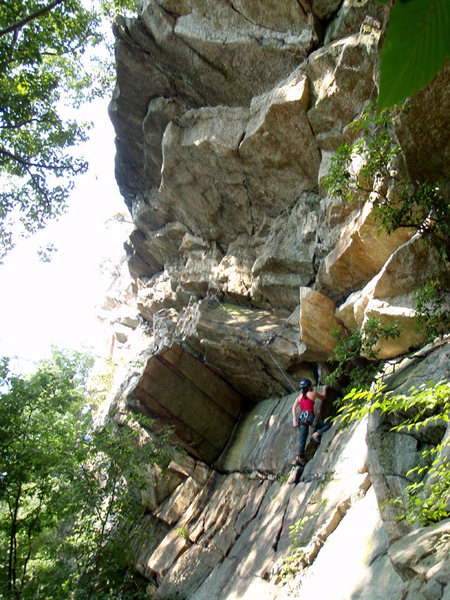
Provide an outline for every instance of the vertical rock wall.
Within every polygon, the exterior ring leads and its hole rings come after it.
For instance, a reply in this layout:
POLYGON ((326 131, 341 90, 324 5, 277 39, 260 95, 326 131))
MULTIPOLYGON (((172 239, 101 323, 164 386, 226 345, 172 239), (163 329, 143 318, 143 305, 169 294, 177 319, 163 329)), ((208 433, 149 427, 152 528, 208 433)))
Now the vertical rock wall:
MULTIPOLYGON (((117 86, 109 109, 117 134, 116 177, 136 227, 126 245, 138 309, 152 331, 155 348, 180 342, 251 402, 274 394, 290 392, 298 379, 331 354, 334 339, 318 340, 322 328, 325 338, 336 316, 342 324, 361 327, 371 316, 379 316, 386 324, 400 318, 406 334, 394 346, 383 348, 386 356, 396 356, 422 344, 423 334, 413 333, 412 286, 388 285, 384 272, 394 252, 408 241, 413 232, 401 230, 390 235, 380 235, 369 202, 359 207, 328 199, 319 184, 338 145, 353 141, 357 133, 347 127, 376 96, 378 49, 387 15, 386 7, 370 0, 321 1, 261 2, 144 0, 137 18, 116 20, 117 86), (322 303, 300 302, 300 289, 318 290, 328 298, 322 303), (271 345, 272 357, 260 348, 271 345), (383 276, 383 293, 376 281, 383 276)), ((449 102, 445 90, 448 68, 411 102, 413 113, 429 113, 427 102, 439 103, 434 129, 445 122, 449 102)), ((406 116, 397 128, 408 167, 413 168, 422 143, 412 119, 406 116)), ((419 255, 415 243, 402 250, 402 257, 411 272, 439 272, 446 268, 433 256, 419 255)), ((445 176, 446 139, 437 135, 432 161, 434 177, 445 176)), ((423 137, 424 150, 429 151, 429 140, 423 137)))
MULTIPOLYGON (((116 132, 116 177, 136 228, 125 245, 138 317, 132 338, 141 348, 115 402, 153 416, 158 427, 174 427, 173 442, 186 452, 170 465, 168 477, 147 494, 149 541, 135 552, 138 569, 150 582, 149 594, 161 599, 304 598, 416 598, 413 591, 428 583, 441 591, 430 598, 445 598, 446 570, 440 571, 438 584, 423 564, 411 585, 411 559, 405 553, 409 532, 395 529, 390 515, 380 514, 378 506, 400 486, 408 465, 415 461, 417 439, 398 442, 408 456, 395 479, 386 478, 383 457, 386 441, 382 422, 364 422, 346 432, 328 431, 298 485, 286 483, 296 444, 288 413, 300 378, 316 379, 319 366, 333 353, 333 326, 362 327, 368 318, 378 315, 385 325, 398 318, 404 327, 402 337, 380 349, 384 358, 399 356, 423 344, 423 334, 414 330, 413 288, 429 274, 440 274, 448 267, 409 230, 379 236, 370 201, 356 207, 328 198, 321 185, 334 151, 357 136, 348 126, 377 95, 378 50, 388 15, 386 5, 370 0, 214 0, 142 0, 137 18, 121 18, 115 23, 117 84, 109 110, 116 132), (296 577, 287 577, 294 547, 296 577), (368 426, 370 449, 364 442, 368 426)), ((448 115, 447 66, 427 88, 411 100, 411 112, 398 124, 397 131, 408 171, 437 178, 446 176, 448 143, 444 135, 434 135, 434 147, 419 131, 420 118, 437 132, 444 130, 448 115)))
MULTIPOLYGON (((325 434, 318 449, 307 447, 309 459, 298 485, 289 473, 296 439, 290 416, 294 395, 261 401, 242 418, 221 457, 211 466, 182 455, 171 463, 163 492, 161 481, 155 488, 160 501, 149 504, 153 526, 145 543, 135 551, 137 568, 149 581, 149 592, 159 599, 207 600, 212 599, 279 600, 325 598, 329 600, 403 598, 410 600, 429 597, 443 599, 448 597, 450 578, 449 518, 438 525, 416 530, 396 520, 400 508, 385 503, 398 495, 414 478, 408 471, 419 462, 424 443, 431 447, 446 435, 446 424, 443 420, 425 433, 394 433, 389 431, 391 424, 373 415, 345 430, 334 427, 325 434), (167 479, 175 481, 172 490, 167 485, 167 479)), ((449 378, 449 343, 426 349, 396 366, 396 373, 386 379, 387 386, 397 391, 420 383, 425 372, 437 379, 449 378)))

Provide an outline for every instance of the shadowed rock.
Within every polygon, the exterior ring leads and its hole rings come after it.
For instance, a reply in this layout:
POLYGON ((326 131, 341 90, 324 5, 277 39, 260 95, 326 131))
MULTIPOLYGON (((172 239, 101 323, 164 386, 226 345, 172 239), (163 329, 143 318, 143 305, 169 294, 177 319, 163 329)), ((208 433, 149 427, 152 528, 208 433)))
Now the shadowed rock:
POLYGON ((173 426, 173 442, 186 448, 192 455, 210 463, 217 458, 228 440, 240 413, 242 399, 236 391, 209 369, 179 346, 174 345, 151 357, 148 361, 142 376, 132 392, 133 397, 139 400, 137 409, 157 419, 155 428, 173 426))

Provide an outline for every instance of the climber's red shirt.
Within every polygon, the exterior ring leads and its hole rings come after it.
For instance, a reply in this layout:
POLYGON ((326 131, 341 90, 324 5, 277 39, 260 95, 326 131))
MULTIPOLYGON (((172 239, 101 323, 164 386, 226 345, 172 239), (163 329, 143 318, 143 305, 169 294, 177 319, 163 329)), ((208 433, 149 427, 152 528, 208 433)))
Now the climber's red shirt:
POLYGON ((303 413, 303 411, 314 412, 314 400, 313 400, 306 395, 303 395, 300 400, 300 409, 303 413))

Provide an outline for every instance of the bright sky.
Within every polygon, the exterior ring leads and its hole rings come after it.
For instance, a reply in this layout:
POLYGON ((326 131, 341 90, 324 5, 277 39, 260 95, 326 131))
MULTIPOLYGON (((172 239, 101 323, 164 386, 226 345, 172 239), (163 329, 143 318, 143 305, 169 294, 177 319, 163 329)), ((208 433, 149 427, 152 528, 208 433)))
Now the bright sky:
POLYGON ((88 116, 96 123, 83 152, 90 164, 89 173, 80 177, 69 202, 69 212, 56 223, 52 223, 45 232, 19 244, 0 267, 0 356, 18 356, 26 369, 28 362, 48 357, 51 344, 66 348, 97 347, 101 330, 96 315, 105 295, 109 279, 100 273, 99 265, 106 258, 118 259, 123 252, 123 243, 127 238, 126 226, 115 224, 106 226, 105 221, 117 212, 128 212, 117 187, 114 176, 114 132, 107 113, 107 99, 90 104, 88 116), (50 263, 41 263, 37 256, 37 247, 51 241, 58 249, 50 263))

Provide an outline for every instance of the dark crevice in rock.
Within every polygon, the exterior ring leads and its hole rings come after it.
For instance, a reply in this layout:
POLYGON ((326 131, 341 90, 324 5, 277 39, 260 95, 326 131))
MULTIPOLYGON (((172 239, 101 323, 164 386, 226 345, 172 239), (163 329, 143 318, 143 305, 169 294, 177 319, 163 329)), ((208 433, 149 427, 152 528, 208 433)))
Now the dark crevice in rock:
POLYGON ((387 543, 386 543, 384 548, 383 548, 378 552, 372 556, 368 564, 368 566, 372 566, 378 559, 385 557, 388 551, 388 547, 387 543))
POLYGON ((308 13, 311 13, 311 6, 309 1, 307 0, 297 0, 297 4, 304 17, 306 18, 308 17, 308 13), (304 7, 305 3, 307 6, 307 8, 304 7))
POLYGON ((242 13, 236 8, 233 2, 230 3, 230 8, 237 14, 246 21, 252 25, 259 28, 268 30, 269 31, 276 33, 283 33, 282 31, 265 26, 259 23, 253 21, 246 16, 242 13))
POLYGON ((220 74, 226 79, 228 76, 226 70, 220 67, 216 64, 211 61, 205 56, 192 46, 185 40, 177 36, 187 48, 188 48, 197 56, 207 65, 213 70, 220 74))
MULTIPOLYGON (((249 211, 251 222, 251 230, 250 235, 254 237, 256 229, 255 225, 255 221, 253 213, 253 205, 250 191, 249 190, 247 181, 245 179, 241 182, 246 192, 247 197, 249 206, 249 211)), ((245 136, 245 132, 244 130, 243 137, 246 137, 245 136)), ((240 140, 242 141, 243 138, 240 140)))
POLYGON ((276 536, 272 546, 272 549, 276 552, 278 548, 278 546, 283 530, 287 509, 287 505, 286 505, 283 512, 283 516, 282 517, 280 526, 276 534, 276 536))
POLYGON ((157 2, 158 7, 162 10, 161 11, 168 15, 176 20, 179 16, 182 16, 180 14, 173 11, 171 11, 166 7, 157 2))

